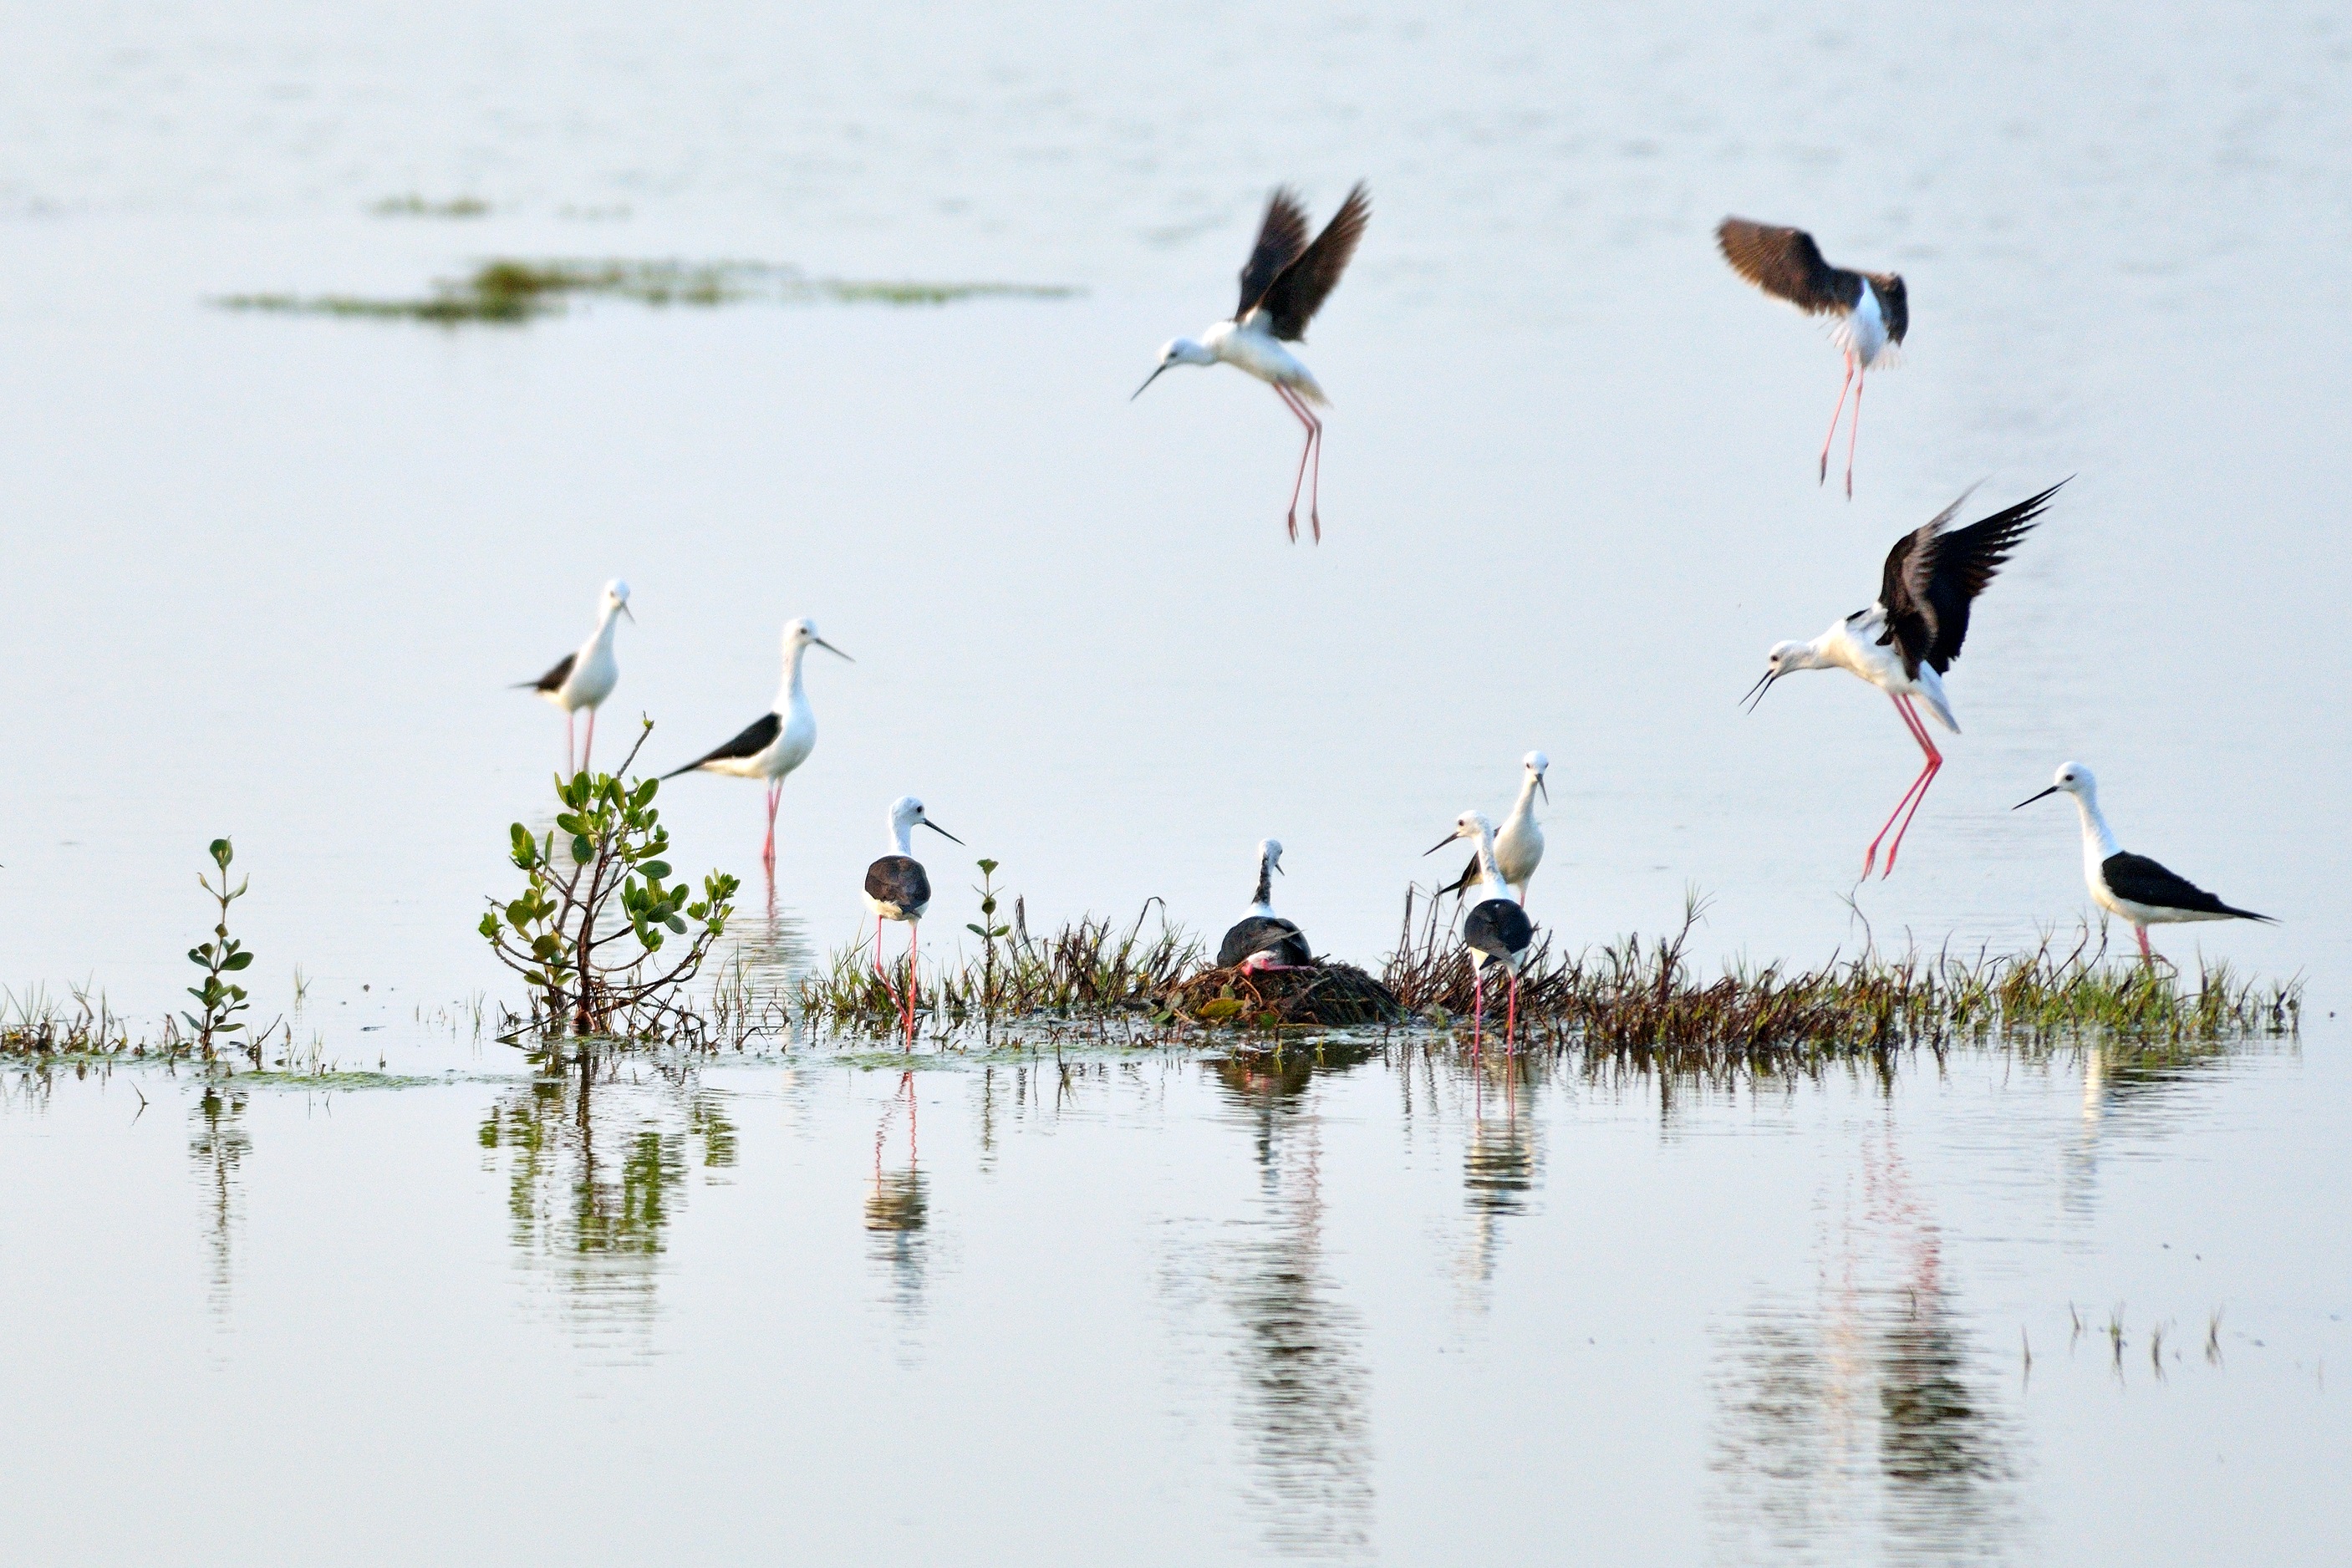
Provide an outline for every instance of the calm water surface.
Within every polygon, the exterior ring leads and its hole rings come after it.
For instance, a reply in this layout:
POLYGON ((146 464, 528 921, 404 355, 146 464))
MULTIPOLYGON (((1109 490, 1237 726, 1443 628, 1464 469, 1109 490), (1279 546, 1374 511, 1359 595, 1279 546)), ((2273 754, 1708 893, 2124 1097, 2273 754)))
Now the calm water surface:
MULTIPOLYGON (((9 1082, 0 1118, 0 1394, 20 1458, 0 1504, 11 1560, 1076 1560, 2339 1561, 2346 1242, 2344 730, 2347 356, 2352 356, 2352 26, 2336 7, 1955 6, 1893 26, 1883 6, 1024 9, 1016 15, 477 4, 7 6, 0 78, 0 525, 10 546, 1 978, 14 994, 88 982, 148 1021, 185 984, 203 842, 236 835, 257 1000, 334 1059, 433 1081, 333 1096, 158 1076, 9 1082), (663 795, 684 859, 750 876, 745 960, 769 981, 854 936, 885 802, 914 790, 1049 923, 1160 897, 1201 928, 1237 914, 1258 837, 1286 843, 1286 910, 1331 952, 1377 958, 1420 852, 1466 805, 1500 809, 1528 747, 1553 755, 1550 848, 1532 909, 1571 946, 1672 921, 1694 886, 1712 898, 1702 955, 1819 960, 1865 940, 2011 947, 2084 910, 2071 818, 2007 810, 2071 755, 2097 766, 2124 838, 2283 923, 2168 934, 2164 949, 2311 981, 2302 1040, 2176 1066, 1977 1056, 1772 1089, 1589 1079, 1575 1063, 1474 1076, 1399 1047, 1309 1076, 1168 1059, 864 1071, 812 1054, 552 1083, 472 1029, 474 1003, 514 1000, 470 927, 560 754, 559 718, 512 690, 583 636, 600 582, 635 585, 605 740, 649 713, 648 761, 675 766, 761 710, 782 621, 805 613, 859 662, 811 666, 820 746, 786 791, 774 889, 759 880, 757 789, 692 777, 663 795), (1916 762, 1876 696, 1825 674, 1736 711, 1765 649, 1865 602, 1887 542, 1979 478, 1994 504, 2078 475, 1983 603, 1950 688, 1964 727, 1892 881, 1853 889, 1857 855, 1916 762), (224 313, 205 298, 256 289, 402 293, 490 255, 761 258, 833 277, 1076 283, 1082 299, 918 310, 596 308, 521 330, 464 331, 224 313), (1282 542, 1295 426, 1239 376, 1173 374, 1129 405, 1159 342, 1220 316, 1267 184, 1297 179, 1322 213, 1360 175, 1375 191, 1371 236, 1307 351, 1333 399, 1320 550, 1282 542), (1904 368, 1872 380, 1853 503, 1811 473, 1838 367, 1817 331, 1730 279, 1706 237, 1727 210, 1810 224, 1838 259, 1906 272, 1915 326, 1904 368), (494 204, 467 223, 371 216, 408 192, 494 204)), ((977 913, 944 857, 933 942, 977 913)))

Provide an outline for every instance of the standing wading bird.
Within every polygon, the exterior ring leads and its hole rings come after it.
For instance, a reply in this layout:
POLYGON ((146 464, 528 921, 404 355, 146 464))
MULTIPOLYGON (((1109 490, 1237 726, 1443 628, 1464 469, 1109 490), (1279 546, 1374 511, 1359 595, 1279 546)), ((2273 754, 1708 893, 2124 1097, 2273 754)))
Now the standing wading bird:
POLYGON ((614 641, 617 616, 634 616, 628 609, 629 587, 625 582, 616 578, 606 584, 601 595, 599 619, 595 632, 578 650, 567 655, 535 682, 517 683, 515 689, 530 689, 564 710, 567 721, 567 774, 587 764, 593 747, 595 711, 616 687, 618 673, 614 641), (574 727, 577 710, 583 708, 589 711, 587 745, 575 764, 573 758, 574 727))
POLYGON ((1216 963, 1221 969, 1238 966, 1249 972, 1311 967, 1313 953, 1297 924, 1275 914, 1271 903, 1271 875, 1281 872, 1283 848, 1278 840, 1267 839, 1258 845, 1258 868, 1254 900, 1245 917, 1229 929, 1221 944, 1216 963))
POLYGON ((866 905, 876 914, 875 970, 887 984, 881 952, 883 921, 902 921, 909 925, 909 942, 903 1017, 910 1047, 913 1039, 917 993, 918 923, 930 902, 931 888, 924 867, 911 857, 910 835, 914 826, 927 826, 957 843, 962 842, 928 818, 921 800, 908 795, 892 802, 887 817, 892 852, 870 863, 862 889, 866 905))
POLYGON ((1488 964, 1502 964, 1509 978, 1509 1003, 1506 1038, 1507 1048, 1515 1034, 1517 978, 1532 942, 1533 928, 1520 903, 1511 896, 1496 863, 1495 831, 1492 821, 1479 812, 1462 813, 1453 832, 1424 854, 1433 854, 1458 839, 1475 838, 1482 882, 1463 922, 1462 931, 1474 975, 1474 1051, 1478 1048, 1483 1025, 1483 974, 1488 964))
POLYGON ((726 743, 663 777, 668 779, 696 770, 767 781, 767 834, 762 852, 763 864, 772 868, 774 858, 774 824, 784 778, 812 754, 815 740, 815 721, 803 687, 803 663, 807 649, 814 645, 855 663, 851 658, 819 637, 812 620, 802 618, 790 623, 782 631, 783 675, 774 708, 726 743))
POLYGON ((1158 365, 1130 401, 1171 365, 1228 363, 1268 384, 1306 428, 1307 436, 1286 520, 1289 538, 1297 539, 1296 506, 1312 458, 1316 477, 1308 494, 1313 537, 1319 543, 1319 462, 1322 424, 1308 405, 1328 403, 1311 373, 1283 343, 1303 342, 1307 327, 1339 281, 1361 237, 1370 210, 1366 186, 1359 182, 1318 237, 1307 243, 1307 216, 1297 195, 1286 187, 1276 189, 1269 200, 1255 247, 1240 276, 1240 299, 1234 317, 1209 327, 1200 342, 1180 337, 1164 344, 1158 365))
POLYGON ((1763 225, 1738 217, 1726 217, 1716 231, 1726 261, 1748 282, 1811 315, 1828 314, 1838 318, 1832 338, 1845 357, 1845 378, 1820 458, 1819 481, 1825 483, 1828 457, 1848 388, 1853 393, 1854 411, 1850 431, 1845 491, 1852 498, 1853 459, 1864 379, 1882 360, 1891 368, 1907 330, 1907 294, 1903 278, 1895 273, 1864 273, 1830 266, 1810 234, 1793 227, 1763 225))
POLYGON ((2145 963, 2154 965, 2146 929, 2149 924, 2240 919, 2275 924, 2273 918, 2230 906, 2148 858, 2123 851, 2098 806, 2095 774, 2081 763, 2070 762, 2060 766, 2053 785, 2020 803, 2013 810, 2060 792, 2073 795, 2081 819, 2084 875, 2092 897, 2100 906, 2127 921, 2132 926, 2145 963))
MULTIPOLYGON (((1542 858, 1546 844, 1540 825, 1533 816, 1533 798, 1540 792, 1548 805, 1548 789, 1544 783, 1549 762, 1542 752, 1528 752, 1523 760, 1524 772, 1518 795, 1496 837, 1496 865, 1520 903, 1525 906, 1528 884, 1542 858)), ((1459 879, 1439 891, 1465 895, 1479 881, 1480 865, 1474 855, 1459 879)))
POLYGON ((1959 731, 1939 679, 1958 655, 1968 630, 1971 605, 2060 487, 2055 485, 2023 501, 1949 534, 1940 531, 1970 493, 1964 494, 1924 526, 1898 540, 1885 558, 1879 597, 1874 605, 1836 623, 1811 642, 1782 641, 1768 652, 1768 670, 1744 700, 1752 709, 1778 679, 1796 669, 1843 668, 1885 691, 1926 757, 1925 766, 1867 848, 1862 877, 1869 877, 1881 842, 1894 827, 1884 875, 1891 875, 1904 834, 1943 761, 1912 700, 1921 699, 1948 731, 1959 731))

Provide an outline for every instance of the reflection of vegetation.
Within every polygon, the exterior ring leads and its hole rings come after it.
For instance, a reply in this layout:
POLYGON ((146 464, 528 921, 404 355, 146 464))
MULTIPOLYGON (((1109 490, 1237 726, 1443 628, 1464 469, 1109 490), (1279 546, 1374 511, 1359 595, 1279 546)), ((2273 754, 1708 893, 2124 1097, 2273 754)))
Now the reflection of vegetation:
POLYGON ((655 1072, 649 1084, 621 1077, 628 1058, 610 1050, 583 1054, 567 1064, 541 1057, 540 1075, 494 1101, 478 1132, 480 1147, 506 1159, 511 1239, 525 1259, 559 1276, 583 1299, 612 1298, 626 1308, 650 1312, 653 1261, 666 1247, 669 1225, 687 1199, 689 1172, 730 1169, 736 1161, 736 1131, 719 1092, 703 1089, 688 1071, 655 1072))
POLYGON ((247 1100, 243 1094, 207 1083, 191 1119, 190 1155, 205 1194, 211 1303, 215 1313, 225 1313, 229 1304, 232 1281, 232 1242, 240 1195, 236 1172, 251 1143, 243 1121, 247 1100))
POLYGON ((268 293, 228 296, 214 301, 227 309, 366 318, 412 320, 447 325, 473 322, 514 324, 561 312, 575 296, 622 299, 650 306, 710 307, 750 301, 933 306, 986 298, 1059 299, 1079 292, 1069 287, 984 282, 948 283, 810 279, 789 266, 751 261, 496 259, 483 263, 463 279, 436 280, 427 295, 408 299, 268 293))

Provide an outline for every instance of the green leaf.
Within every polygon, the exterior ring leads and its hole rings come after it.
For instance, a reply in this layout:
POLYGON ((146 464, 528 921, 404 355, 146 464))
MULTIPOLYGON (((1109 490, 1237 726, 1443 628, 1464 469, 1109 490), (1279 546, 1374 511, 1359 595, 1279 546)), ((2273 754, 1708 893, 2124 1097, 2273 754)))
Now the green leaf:
POLYGON ((586 864, 593 859, 593 847, 585 836, 575 835, 571 842, 572 856, 576 863, 586 864))
POLYGON ((989 932, 978 924, 968 922, 966 929, 974 934, 984 939, 988 937, 989 932))
POLYGON ((990 858, 982 858, 977 861, 978 868, 983 871, 984 876, 992 875, 993 871, 998 868, 999 862, 990 858))
POLYGON ((673 915, 667 919, 666 923, 672 931, 680 934, 684 933, 688 931, 687 923, 677 916, 673 915))
POLYGON ((217 866, 225 870, 233 859, 233 847, 229 839, 225 837, 212 841, 208 847, 208 852, 217 866))
POLYGON ((247 952, 239 952, 231 954, 226 959, 222 966, 224 970, 231 972, 240 971, 249 966, 254 960, 254 954, 247 952))
POLYGON ((666 862, 656 859, 645 862, 639 868, 640 873, 651 879, 667 879, 672 875, 672 868, 666 862))

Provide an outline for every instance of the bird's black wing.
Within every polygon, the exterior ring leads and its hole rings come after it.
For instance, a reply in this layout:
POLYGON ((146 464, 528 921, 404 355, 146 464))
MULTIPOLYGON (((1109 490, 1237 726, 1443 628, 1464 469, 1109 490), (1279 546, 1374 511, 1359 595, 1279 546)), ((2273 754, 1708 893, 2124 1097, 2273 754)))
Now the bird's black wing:
POLYGON ((1895 344, 1901 344, 1907 330, 1907 291, 1903 279, 1897 274, 1864 274, 1877 297, 1889 339, 1895 344))
POLYGON ((1753 285, 1810 314, 1843 313, 1860 300, 1861 275, 1834 268, 1826 262, 1810 233, 1793 227, 1765 225, 1737 217, 1727 217, 1716 230, 1719 249, 1733 269, 1753 285))
POLYGON ((1471 910, 1464 924, 1464 936, 1466 945, 1505 960, 1525 951, 1532 942, 1533 925, 1518 902, 1507 897, 1486 900, 1471 910))
POLYGON ((517 683, 514 689, 527 689, 544 693, 560 689, 571 673, 577 658, 575 651, 567 655, 535 682, 517 683))
POLYGON ((1941 675, 1959 655, 1969 627, 1971 605, 2065 480, 1960 530, 1944 533, 1940 529, 1959 502, 1899 542, 1889 552, 1883 575, 1881 602, 1888 611, 1886 637, 1896 644, 1912 676, 1923 660, 1941 675))
POLYGON ((2274 924, 2273 918, 2226 905, 2217 896, 2199 888, 2149 858, 2123 851, 2108 858, 2102 863, 2101 873, 2110 891, 2120 899, 2150 907, 2231 916, 2274 924))
POLYGON ((1234 967, 1258 952, 1271 952, 1279 963, 1300 965, 1311 963, 1311 952, 1299 929, 1292 922, 1279 917, 1249 916, 1230 928, 1221 942, 1217 960, 1218 967, 1234 967))
POLYGON ((1240 299, 1234 319, 1237 321, 1257 306, 1282 271, 1292 264, 1308 246, 1308 216, 1296 192, 1282 186, 1271 194, 1257 239, 1240 276, 1240 299))
POLYGON ((752 723, 731 740, 686 765, 662 776, 667 779, 700 768, 713 762, 754 756, 774 742, 782 727, 781 718, 772 711, 752 723))
POLYGON ((1283 341, 1303 341, 1307 325, 1338 283, 1360 240, 1370 215, 1368 188, 1360 181, 1319 236, 1281 271, 1265 291, 1258 306, 1267 312, 1273 335, 1283 341))
POLYGON ((892 904, 903 911, 927 907, 932 893, 924 867, 910 857, 891 854, 871 863, 864 883, 866 894, 878 902, 892 904))

